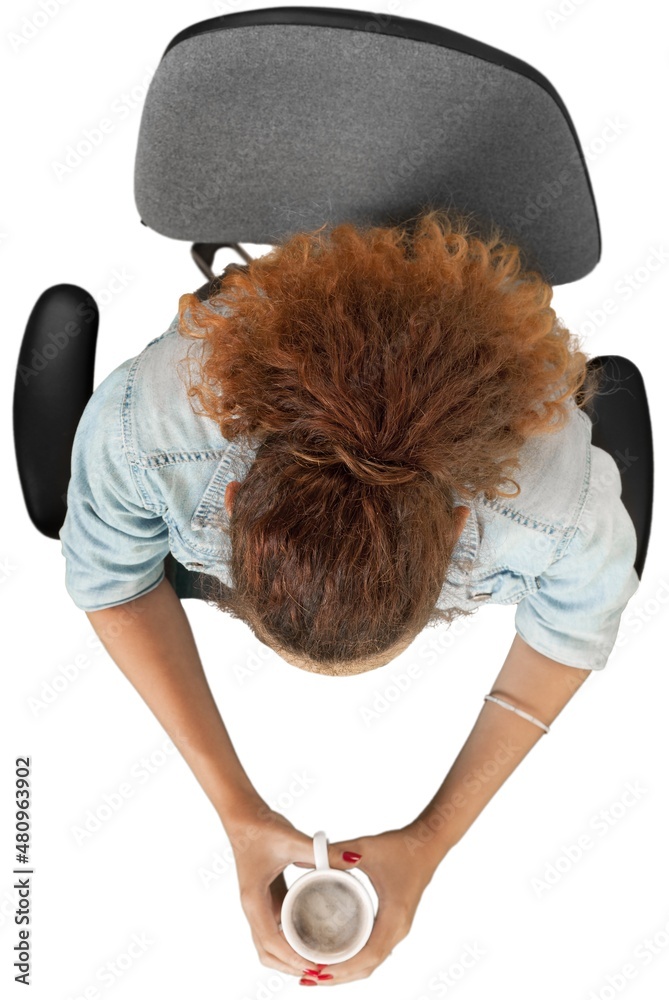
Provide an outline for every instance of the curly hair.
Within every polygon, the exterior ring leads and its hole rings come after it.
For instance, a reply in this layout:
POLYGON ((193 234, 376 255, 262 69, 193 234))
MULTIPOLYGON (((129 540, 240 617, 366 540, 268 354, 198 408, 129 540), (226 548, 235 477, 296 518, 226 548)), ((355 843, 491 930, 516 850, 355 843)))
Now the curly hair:
POLYGON ((344 664, 380 654, 425 628, 473 611, 435 607, 458 540, 456 506, 459 500, 517 496, 522 487, 508 475, 521 467, 517 454, 527 438, 561 430, 574 403, 582 408, 598 389, 598 378, 575 336, 562 325, 550 304, 554 292, 538 270, 524 269, 519 245, 504 241, 496 227, 480 233, 472 217, 430 208, 402 225, 361 229, 349 222, 287 237, 264 256, 229 272, 207 302, 188 292, 179 298, 179 334, 208 342, 207 360, 198 362, 198 381, 187 388, 229 441, 243 439, 258 451, 239 487, 228 526, 222 516, 219 529, 229 532, 233 588, 211 583, 204 598, 247 624, 258 638, 291 655, 309 659, 319 672, 337 674, 344 664))

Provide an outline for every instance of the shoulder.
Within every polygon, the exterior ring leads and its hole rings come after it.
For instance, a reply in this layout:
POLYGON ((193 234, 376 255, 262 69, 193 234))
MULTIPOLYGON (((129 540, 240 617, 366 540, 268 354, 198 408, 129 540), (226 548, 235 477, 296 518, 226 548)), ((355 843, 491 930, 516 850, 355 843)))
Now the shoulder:
POLYGON ((496 514, 520 525, 546 533, 571 535, 579 521, 589 488, 592 458, 592 423, 587 414, 576 406, 574 399, 570 400, 568 419, 559 431, 529 438, 519 451, 519 468, 511 474, 520 487, 518 495, 510 498, 498 497, 491 501, 481 498, 477 504, 485 520, 496 514))
POLYGON ((199 400, 188 395, 189 384, 197 380, 198 362, 202 360, 208 347, 207 341, 180 335, 177 314, 166 332, 152 341, 134 358, 128 361, 124 403, 124 427, 127 447, 131 460, 140 465, 161 464, 161 458, 166 459, 225 448, 227 444, 221 434, 217 423, 201 412, 199 400))
POLYGON ((498 574, 518 577, 520 589, 510 592, 511 596, 524 592, 543 571, 567 550, 582 521, 590 487, 593 448, 591 442, 592 424, 586 413, 578 409, 572 399, 567 420, 560 430, 528 439, 519 452, 519 468, 510 474, 520 487, 518 495, 510 498, 498 497, 490 501, 479 495, 474 503, 476 536, 472 546, 473 580, 480 582, 498 574))

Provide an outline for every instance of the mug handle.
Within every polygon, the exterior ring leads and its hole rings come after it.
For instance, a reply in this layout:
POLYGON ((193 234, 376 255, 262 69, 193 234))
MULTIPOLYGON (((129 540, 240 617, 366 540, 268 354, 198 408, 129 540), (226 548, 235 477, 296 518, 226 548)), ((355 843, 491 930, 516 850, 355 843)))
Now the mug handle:
POLYGON ((328 847, 327 838, 325 832, 321 830, 316 833, 313 838, 315 864, 317 870, 330 870, 328 855, 328 847))

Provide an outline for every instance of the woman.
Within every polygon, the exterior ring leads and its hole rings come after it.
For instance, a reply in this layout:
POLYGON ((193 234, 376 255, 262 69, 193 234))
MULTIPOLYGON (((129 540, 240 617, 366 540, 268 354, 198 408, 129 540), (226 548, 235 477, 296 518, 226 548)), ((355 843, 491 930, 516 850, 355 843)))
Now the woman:
POLYGON ((247 267, 230 268, 207 300, 185 294, 170 329, 112 372, 94 392, 77 430, 62 543, 68 592, 88 616, 108 651, 178 746, 221 818, 235 852, 242 904, 263 964, 301 977, 303 985, 334 985, 367 976, 407 934, 419 901, 436 868, 594 668, 603 669, 614 644, 623 608, 637 588, 635 529, 620 499, 621 481, 613 459, 591 444, 591 422, 582 408, 597 387, 585 355, 550 307, 552 290, 537 272, 522 268, 519 247, 476 232, 470 220, 429 210, 405 226, 360 230, 350 224, 293 236, 247 267), (482 600, 517 605, 514 643, 465 745, 432 801, 406 827, 329 846, 332 866, 365 870, 379 895, 379 912, 370 941, 356 957, 327 969, 309 967, 283 938, 278 924, 287 864, 312 865, 312 839, 266 805, 255 790, 235 753, 208 687, 183 607, 163 573, 167 552, 190 569, 201 570, 207 600, 246 623, 258 639, 298 668, 339 676, 383 666, 402 652, 425 627, 475 613, 482 600), (472 785, 471 774, 495 761, 494 778, 472 785))

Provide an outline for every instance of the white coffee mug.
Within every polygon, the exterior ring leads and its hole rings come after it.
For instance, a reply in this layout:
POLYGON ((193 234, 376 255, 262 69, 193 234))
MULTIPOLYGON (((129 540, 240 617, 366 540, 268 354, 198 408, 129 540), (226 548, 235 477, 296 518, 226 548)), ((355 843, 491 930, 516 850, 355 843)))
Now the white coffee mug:
MULTIPOLYGON (((355 876, 346 871, 331 868, 328 859, 327 839, 324 831, 318 831, 313 837, 315 869, 298 878, 289 888, 283 902, 281 912, 281 928, 290 946, 301 956, 312 963, 332 964, 345 961, 359 952, 367 942, 371 934, 375 917, 374 904, 367 890, 355 876), (345 945, 334 950, 318 951, 299 934, 300 897, 306 888, 311 889, 322 883, 341 886, 346 891, 342 898, 342 904, 346 904, 348 898, 353 906, 358 903, 357 914, 360 924, 358 931, 345 945)), ((333 905, 332 899, 329 904, 323 901, 320 914, 321 926, 327 931, 336 932, 338 923, 342 928, 350 918, 350 910, 347 905, 333 905)))

